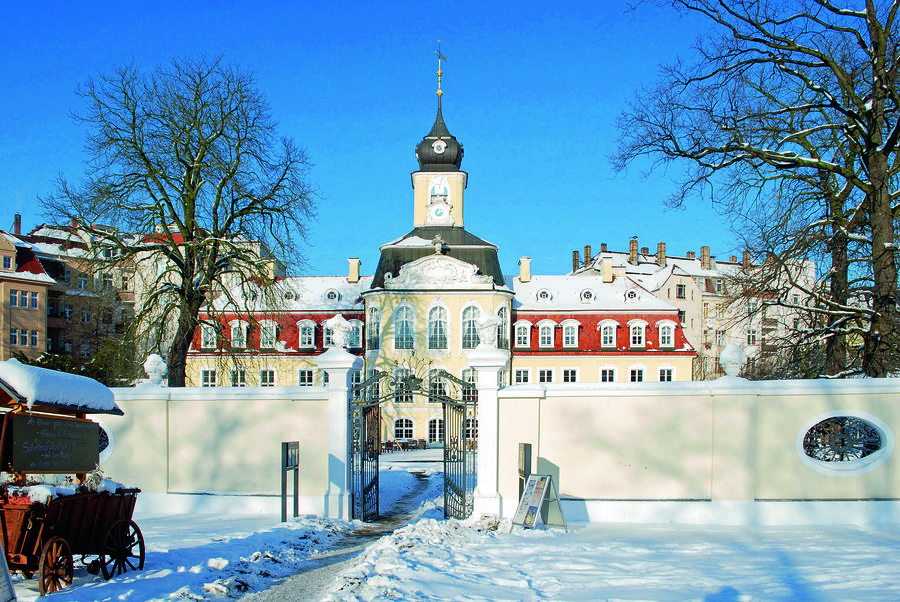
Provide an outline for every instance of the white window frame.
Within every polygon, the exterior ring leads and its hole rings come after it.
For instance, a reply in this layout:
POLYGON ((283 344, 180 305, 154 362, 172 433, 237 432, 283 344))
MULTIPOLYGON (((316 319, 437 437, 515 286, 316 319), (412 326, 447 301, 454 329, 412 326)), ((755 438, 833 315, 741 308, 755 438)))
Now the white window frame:
POLYGON ((315 369, 311 368, 299 368, 297 373, 298 379, 298 386, 304 387, 308 387, 315 386, 315 369), (304 382, 304 375, 308 375, 308 382, 304 382))
MULTIPOLYGON (((398 386, 393 393, 393 402, 396 404, 411 404, 415 402, 414 394, 410 391, 400 391, 398 386)), ((394 378, 399 381, 403 374, 412 373, 412 369, 404 367, 399 367, 394 370, 394 378)))
POLYGON ((461 327, 462 349, 473 349, 477 347, 480 341, 477 323, 483 312, 480 307, 474 304, 469 304, 461 311, 461 327))
POLYGON ((278 381, 277 374, 277 369, 270 367, 262 367, 259 371, 259 387, 272 387, 277 386, 278 381), (271 374, 271 379, 268 378, 264 379, 263 376, 265 374, 271 374))
POLYGON ((415 423, 414 419, 404 416, 402 416, 395 419, 392 426, 393 439, 413 439, 415 435, 415 423), (403 429, 402 433, 399 429, 403 429))
POLYGON ((323 348, 328 348, 334 346, 333 334, 333 329, 327 326, 324 320, 321 325, 322 334, 323 348))
POLYGON ((247 387, 246 370, 242 368, 238 368, 230 370, 230 381, 232 387, 247 387))
POLYGON ((617 330, 620 325, 616 320, 610 319, 605 319, 598 323, 597 329, 600 333, 601 349, 616 349, 617 335, 617 330), (606 335, 608 332, 610 336, 608 341, 606 335))
POLYGON ((560 369, 561 375, 561 382, 566 383, 580 382, 579 373, 579 369, 576 367, 568 367, 560 369), (571 375, 574 376, 574 380, 567 380, 567 375, 571 375))
POLYGON ((217 347, 217 335, 216 328, 210 324, 201 324, 201 339, 200 346, 204 349, 212 349, 217 347))
POLYGON ((681 283, 679 284, 675 284, 676 299, 686 299, 686 284, 681 283))
POLYGON ((205 367, 200 370, 200 387, 214 387, 218 386, 218 372, 216 368, 205 367))
POLYGON ((231 347, 235 349, 246 349, 249 342, 249 323, 243 320, 233 320, 229 322, 229 327, 231 347), (235 340, 235 332, 241 333, 241 338, 235 340))
POLYGON ((428 443, 443 443, 445 436, 445 427, 443 418, 431 418, 428 422, 428 443))
POLYGON ((464 401, 471 402, 478 402, 477 375, 477 371, 471 367, 467 367, 462 370, 460 376, 461 380, 474 386, 464 388, 461 395, 464 401))
POLYGON ((564 349, 577 349, 579 345, 579 332, 581 323, 574 319, 567 319, 560 324, 562 331, 562 341, 564 349), (569 334, 570 330, 572 335, 570 338, 569 334))
POLYGON ((529 384, 531 381, 531 368, 515 368, 514 371, 514 380, 513 384, 529 384), (520 375, 524 376, 524 379, 520 380, 519 377, 520 375))
POLYGON ((520 349, 531 348, 531 335, 532 323, 527 320, 519 320, 514 324, 514 328, 513 330, 515 339, 514 342, 514 347, 520 349), (520 332, 524 334, 524 343, 520 343, 520 338, 519 336, 520 332))
POLYGON ((395 351, 414 351, 416 346, 416 326, 417 318, 415 309, 409 303, 403 302, 393 312, 392 320, 394 336, 393 337, 393 345, 395 351), (400 317, 402 313, 408 315, 408 323, 405 318, 401 323, 400 317), (401 333, 401 324, 406 325, 401 333), (402 341, 402 345, 397 344, 402 341))
POLYGON ((674 349, 675 345, 676 322, 667 319, 663 320, 657 321, 655 325, 658 332, 658 343, 660 349, 674 349), (664 336, 666 331, 668 331, 669 337, 669 343, 664 342, 665 338, 664 336))
POLYGON ((38 345, 38 331, 36 330, 31 330, 30 335, 30 342, 32 347, 37 347, 38 345))
POLYGON ((647 349, 647 328, 648 324, 645 320, 639 319, 632 319, 627 324, 629 336, 628 338, 629 344, 629 348, 640 349, 647 349))
POLYGON ((754 346, 759 344, 759 329, 751 326, 747 328, 747 338, 746 336, 747 345, 754 345, 754 346))
POLYGON ((315 349, 315 334, 317 325, 315 321, 308 319, 297 321, 298 335, 298 349, 315 349), (304 344, 304 329, 308 329, 309 337, 309 344, 304 344))
POLYGON ((555 348, 555 328, 557 327, 557 323, 552 320, 544 319, 537 323, 538 333, 539 348, 544 349, 551 349, 555 348), (547 342, 545 334, 549 333, 549 342, 547 342))
POLYGON ((629 382, 645 382, 647 379, 647 367, 641 364, 632 364, 628 369, 628 378, 629 382), (639 372, 641 377, 639 380, 634 380, 635 372, 639 372))
POLYGON ((675 376, 676 372, 675 367, 670 366, 666 365, 667 366, 660 366, 657 371, 658 381, 661 382, 673 382, 676 380, 675 376), (668 371, 668 379, 663 379, 664 371, 668 371))
POLYGON ((598 373, 598 382, 604 383, 607 382, 617 382, 617 367, 610 365, 604 365, 599 368, 598 373), (603 380, 604 372, 611 373, 612 379, 610 380, 603 380))
POLYGON ((428 312, 427 341, 427 350, 449 350, 449 311, 443 304, 438 304, 431 307, 428 312))
POLYGON ((509 342, 509 309, 505 305, 498 308, 497 313, 498 318, 500 318, 500 324, 498 324, 498 333, 497 344, 499 349, 507 349, 510 347, 509 342))
POLYGON ((278 324, 273 320, 263 320, 259 322, 260 340, 260 349, 276 349, 278 338, 278 324), (270 336, 271 336, 271 340, 266 340, 270 336))
POLYGON ((371 307, 367 310, 366 317, 366 347, 371 350, 375 350, 380 349, 381 319, 381 310, 377 307, 371 307))
POLYGON ((537 382, 543 384, 555 383, 555 368, 537 368, 538 375, 537 382), (549 380, 545 380, 545 377, 549 375, 549 380))
POLYGON ((31 292, 30 295, 30 306, 29 304, 30 309, 39 309, 39 292, 31 292))
POLYGON ((363 322, 358 319, 351 319, 349 322, 351 327, 348 339, 348 348, 355 349, 362 349, 362 344, 363 322))

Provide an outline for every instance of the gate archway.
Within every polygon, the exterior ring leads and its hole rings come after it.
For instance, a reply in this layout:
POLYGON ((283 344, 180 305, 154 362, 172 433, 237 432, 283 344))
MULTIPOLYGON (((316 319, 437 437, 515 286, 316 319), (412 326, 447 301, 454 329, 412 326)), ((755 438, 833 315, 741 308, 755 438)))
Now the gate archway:
POLYGON ((393 374, 379 371, 351 389, 350 410, 350 493, 352 518, 368 522, 379 518, 379 456, 382 450, 381 409, 386 402, 409 401, 415 396, 426 396, 430 403, 441 404, 443 424, 444 517, 465 518, 471 514, 474 502, 475 470, 475 456, 477 445, 477 389, 474 384, 461 379, 442 369, 429 370, 427 381, 408 369, 402 369, 393 374))

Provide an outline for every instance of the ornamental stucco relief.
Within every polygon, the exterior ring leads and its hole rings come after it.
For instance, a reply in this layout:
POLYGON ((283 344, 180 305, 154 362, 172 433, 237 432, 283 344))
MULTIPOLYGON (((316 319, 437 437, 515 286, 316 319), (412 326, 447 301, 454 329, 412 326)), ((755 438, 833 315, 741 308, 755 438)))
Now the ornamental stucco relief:
POLYGON ((397 276, 389 280, 385 279, 385 287, 389 289, 412 289, 421 288, 425 289, 458 288, 491 289, 493 285, 493 279, 490 275, 478 275, 478 266, 444 255, 435 254, 421 258, 403 266, 397 276))

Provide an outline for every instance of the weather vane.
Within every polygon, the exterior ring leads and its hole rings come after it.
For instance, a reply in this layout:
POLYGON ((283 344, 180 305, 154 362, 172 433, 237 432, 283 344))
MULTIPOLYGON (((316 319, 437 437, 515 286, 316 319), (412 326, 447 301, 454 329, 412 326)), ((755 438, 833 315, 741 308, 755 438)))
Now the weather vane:
POLYGON ((438 68, 437 72, 438 80, 438 86, 437 95, 442 96, 441 82, 442 76, 441 62, 447 60, 445 56, 441 52, 440 47, 441 41, 439 38, 438 43, 438 47, 435 52, 438 58, 438 68))

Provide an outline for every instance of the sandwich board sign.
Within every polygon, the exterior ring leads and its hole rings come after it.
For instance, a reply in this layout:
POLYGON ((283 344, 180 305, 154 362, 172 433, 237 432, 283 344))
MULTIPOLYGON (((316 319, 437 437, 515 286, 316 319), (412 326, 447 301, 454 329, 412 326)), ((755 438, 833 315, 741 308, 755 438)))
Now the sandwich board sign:
POLYGON ((515 514, 512 523, 527 528, 535 528, 541 525, 546 526, 556 526, 567 527, 561 508, 558 494, 551 475, 541 475, 531 474, 526 483, 515 514))

